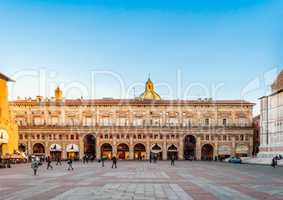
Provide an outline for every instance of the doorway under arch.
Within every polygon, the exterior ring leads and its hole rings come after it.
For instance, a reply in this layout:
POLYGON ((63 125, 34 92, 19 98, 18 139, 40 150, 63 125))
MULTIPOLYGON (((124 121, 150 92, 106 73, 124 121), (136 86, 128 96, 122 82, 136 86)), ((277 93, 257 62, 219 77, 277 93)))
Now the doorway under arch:
POLYGON ((19 144, 18 148, 20 152, 26 152, 26 146, 23 144, 19 144))
POLYGON ((134 148, 134 159, 137 160, 144 160, 146 157, 146 150, 145 145, 144 145, 140 143, 139 143, 135 145, 134 148))
POLYGON ((151 151, 151 155, 150 153, 151 158, 153 158, 155 160, 162 160, 162 149, 158 144, 154 144, 156 145, 152 146, 151 151))
POLYGON ((127 144, 123 143, 122 143, 118 145, 117 150, 117 154, 119 159, 125 160, 129 159, 129 148, 127 144))
POLYGON ((196 138, 192 135, 187 135, 186 137, 185 135, 184 142, 184 159, 187 160, 194 160, 196 156, 196 138))
POLYGON ((33 145, 33 154, 38 155, 44 155, 45 154, 45 150, 44 145, 40 143, 37 143, 33 145))
POLYGON ((172 159, 173 156, 175 160, 178 160, 178 151, 177 147, 173 144, 169 146, 167 150, 167 158, 168 160, 172 159))
POLYGON ((202 146, 201 153, 201 159, 204 160, 213 160, 213 146, 210 144, 206 144, 202 146))
POLYGON ((89 134, 84 137, 84 152, 85 156, 86 156, 91 160, 95 159, 96 157, 96 139, 94 135, 90 134, 89 134))
POLYGON ((101 158, 105 158, 110 160, 112 157, 112 153, 113 149, 111 145, 112 144, 106 143, 104 143, 101 147, 101 158))

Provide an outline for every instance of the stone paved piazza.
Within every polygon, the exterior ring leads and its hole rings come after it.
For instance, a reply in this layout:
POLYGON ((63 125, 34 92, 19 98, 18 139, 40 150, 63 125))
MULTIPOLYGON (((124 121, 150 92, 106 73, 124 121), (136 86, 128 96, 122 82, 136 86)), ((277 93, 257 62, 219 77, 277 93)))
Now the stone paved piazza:
POLYGON ((269 166, 245 165, 235 165, 226 163, 204 162, 189 162, 181 161, 177 162, 175 167, 171 167, 169 162, 161 161, 156 164, 149 164, 148 162, 128 161, 119 161, 117 169, 111 169, 111 162, 106 162, 104 168, 97 162, 87 164, 77 163, 74 164, 75 171, 66 171, 67 165, 65 162, 62 166, 57 166, 53 163, 54 170, 47 171, 45 165, 39 169, 39 176, 33 176, 32 171, 29 164, 16 165, 11 169, 0 169, 0 200, 15 200, 35 199, 43 200, 47 199, 58 200, 69 199, 73 200, 82 199, 96 199, 103 200, 114 199, 129 200, 134 199, 159 200, 168 199, 172 200, 185 199, 218 199, 222 200, 229 199, 245 199, 249 200, 256 199, 283 199, 283 168, 279 168, 273 169, 269 166))

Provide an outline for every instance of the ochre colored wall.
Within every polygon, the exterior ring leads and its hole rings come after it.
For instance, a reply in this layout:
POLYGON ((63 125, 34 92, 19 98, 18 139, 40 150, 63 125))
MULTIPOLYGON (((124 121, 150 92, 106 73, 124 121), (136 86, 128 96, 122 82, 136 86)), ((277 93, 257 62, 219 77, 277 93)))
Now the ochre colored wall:
POLYGON ((3 129, 7 131, 9 139, 7 144, 2 144, 2 156, 4 156, 7 154, 13 154, 15 150, 16 152, 18 149, 18 128, 10 112, 9 113, 8 97, 8 93, 7 82, 4 80, 0 80, 0 129, 3 129))

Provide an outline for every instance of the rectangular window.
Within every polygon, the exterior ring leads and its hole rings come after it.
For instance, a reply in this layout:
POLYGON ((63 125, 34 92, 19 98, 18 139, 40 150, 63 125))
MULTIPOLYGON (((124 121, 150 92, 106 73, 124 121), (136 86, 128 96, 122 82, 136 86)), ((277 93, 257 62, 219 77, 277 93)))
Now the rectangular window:
POLYGON ((58 120, 59 122, 58 118, 59 117, 51 117, 51 125, 58 125, 58 120))
POLYGON ((205 119, 205 125, 208 126, 209 126, 210 121, 207 117, 207 119, 205 119))
POLYGON ((91 126, 92 124, 92 118, 90 117, 86 117, 85 120, 85 126, 91 126))
POLYGON ((133 126, 142 126, 143 124, 143 119, 141 118, 137 118, 133 120, 133 126))
POLYGON ((34 125, 39 126, 39 125, 43 125, 43 119, 39 117, 35 117, 33 121, 34 121, 34 125))
POLYGON ((227 126, 227 119, 223 119, 223 126, 227 126))

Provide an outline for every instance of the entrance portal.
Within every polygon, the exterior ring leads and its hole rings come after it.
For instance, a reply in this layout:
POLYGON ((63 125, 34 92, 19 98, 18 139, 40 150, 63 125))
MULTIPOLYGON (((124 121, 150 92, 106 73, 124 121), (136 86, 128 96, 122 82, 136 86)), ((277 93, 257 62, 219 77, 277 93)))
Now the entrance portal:
POLYGON ((91 134, 89 134, 84 137, 84 153, 86 157, 87 155, 88 159, 93 160, 96 158, 96 141, 95 137, 91 134))
POLYGON ((173 156, 175 160, 178 160, 178 150, 176 146, 172 144, 172 145, 169 146, 167 152, 167 159, 170 160, 173 156))
POLYGON ((101 148, 101 158, 105 158, 110 160, 112 157, 112 146, 108 143, 106 143, 102 145, 101 148))
POLYGON ((146 157, 146 149, 144 145, 140 143, 139 143, 135 145, 134 148, 134 159, 137 160, 144 160, 146 157))
POLYGON ((184 139, 184 159, 187 160, 193 160, 195 159, 195 155, 196 151, 195 152, 196 146, 196 139, 195 137, 191 135, 187 135, 184 139))
POLYGON ((34 144, 33 149, 33 154, 38 155, 44 155, 45 154, 45 150, 43 144, 39 143, 35 143, 37 144, 34 144))
POLYGON ((158 160, 162 160, 162 151, 161 147, 157 144, 155 144, 151 149, 151 155, 150 155, 152 159, 153 157, 154 161, 155 159, 158 160))
POLYGON ((62 147, 58 144, 52 144, 50 147, 50 155, 52 160, 56 160, 61 159, 62 155, 62 147))
POLYGON ((205 144, 205 146, 204 144, 201 150, 201 159, 204 160, 213 160, 213 146, 209 144, 205 144))
POLYGON ((123 144, 119 144, 117 148, 117 152, 119 160, 120 159, 125 160, 129 159, 129 148, 127 144, 121 143, 123 144))
POLYGON ((24 144, 20 144, 18 148, 20 152, 26 152, 26 146, 24 144))

